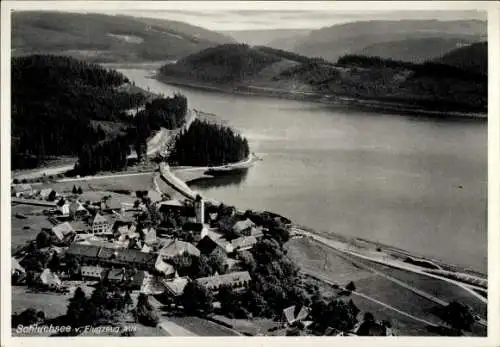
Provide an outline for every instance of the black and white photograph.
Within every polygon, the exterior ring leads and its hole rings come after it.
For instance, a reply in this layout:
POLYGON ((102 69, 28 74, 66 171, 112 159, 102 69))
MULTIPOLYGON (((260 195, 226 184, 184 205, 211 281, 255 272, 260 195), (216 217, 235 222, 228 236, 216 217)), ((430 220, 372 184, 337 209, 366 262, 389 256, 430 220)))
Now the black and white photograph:
POLYGON ((492 343, 499 294, 494 292, 492 257, 497 257, 498 230, 491 229, 498 216, 498 203, 489 205, 489 189, 498 176, 488 164, 491 122, 499 123, 491 107, 491 74, 493 61, 489 56, 498 46, 498 3, 466 2, 414 7, 398 3, 295 2, 183 1, 131 2, 2 1, 2 302, 3 334, 28 343, 28 337, 118 337, 157 337, 168 343, 168 337, 314 337, 329 338, 390 337, 475 338, 492 343))

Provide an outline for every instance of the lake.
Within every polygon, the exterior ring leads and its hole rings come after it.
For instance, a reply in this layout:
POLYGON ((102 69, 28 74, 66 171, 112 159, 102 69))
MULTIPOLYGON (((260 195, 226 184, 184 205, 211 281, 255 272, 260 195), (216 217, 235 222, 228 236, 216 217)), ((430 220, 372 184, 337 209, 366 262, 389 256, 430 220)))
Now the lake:
POLYGON ((118 69, 139 86, 168 95, 178 91, 187 96, 189 107, 215 114, 246 136, 253 152, 263 157, 244 177, 196 183, 193 187, 207 196, 244 209, 270 210, 290 218, 295 222, 315 229, 368 239, 402 248, 417 254, 438 258, 450 263, 468 267, 483 273, 487 273, 487 122, 474 120, 447 120, 424 117, 374 113, 335 108, 319 104, 271 98, 229 95, 167 85, 150 78, 153 71, 144 69, 118 69))

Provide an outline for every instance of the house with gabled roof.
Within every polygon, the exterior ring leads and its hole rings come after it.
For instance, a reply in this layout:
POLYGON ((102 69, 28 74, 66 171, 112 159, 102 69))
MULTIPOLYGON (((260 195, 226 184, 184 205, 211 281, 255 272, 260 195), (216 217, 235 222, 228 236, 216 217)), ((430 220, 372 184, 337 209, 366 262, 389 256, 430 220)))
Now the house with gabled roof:
POLYGON ((81 263, 85 264, 90 262, 94 263, 98 261, 98 257, 97 256, 100 250, 100 246, 85 244, 76 243, 72 243, 66 252, 66 254, 72 256, 76 259, 81 263))
POLYGON ((61 287, 62 283, 58 276, 53 272, 49 269, 47 268, 45 269, 44 269, 40 275, 39 279, 42 284, 49 287, 50 288, 56 288, 61 287))
POLYGON ((112 223, 109 219, 109 218, 105 217, 99 213, 97 213, 94 217, 93 221, 92 222, 92 231, 95 235, 96 233, 103 234, 110 233, 112 229, 112 223))
POLYGON ((12 185, 11 186, 11 194, 16 197, 31 196, 33 193, 33 189, 31 185, 29 184, 14 184, 12 185))
POLYGON ((106 275, 107 269, 99 266, 81 266, 81 274, 83 279, 86 280, 100 281, 104 279, 106 275))
POLYGON ((310 309, 307 307, 303 306, 299 309, 294 305, 293 305, 283 309, 282 314, 282 323, 287 326, 289 326, 297 322, 304 322, 310 314, 310 309))
POLYGON ((101 211, 106 212, 121 212, 123 208, 121 201, 118 198, 114 197, 110 197, 103 199, 101 202, 101 211))
POLYGON ((110 268, 106 276, 106 278, 109 282, 118 283, 122 282, 125 280, 126 276, 125 269, 123 268, 110 268))
POLYGON ((158 254, 166 259, 170 259, 176 256, 185 254, 189 254, 198 257, 200 256, 200 251, 194 246, 190 243, 178 240, 178 239, 171 240, 158 251, 158 254))
POLYGON ((237 251, 249 250, 250 249, 258 242, 256 237, 252 236, 244 236, 231 240, 231 244, 234 250, 237 251))
POLYGON ((51 231, 53 235, 57 238, 58 242, 62 242, 69 241, 76 233, 69 222, 63 222, 52 227, 51 231))
POLYGON ((174 298, 180 297, 183 293, 186 286, 190 281, 189 277, 176 277, 170 280, 163 280, 162 282, 165 288, 165 293, 174 298))
POLYGON ((53 190, 52 188, 43 188, 45 189, 41 189, 39 193, 40 198, 44 199, 42 200, 47 200, 47 199, 50 195, 53 190))
POLYGON ((161 256, 158 256, 158 257, 155 263, 155 270, 162 274, 165 277, 171 277, 175 275, 176 271, 173 265, 170 264, 164 261, 161 256))
POLYGON ((236 233, 249 236, 252 234, 252 230, 255 228, 256 224, 249 219, 247 217, 247 219, 236 222, 233 226, 233 231, 236 233))
POLYGON ((89 214, 88 210, 83 206, 81 202, 74 200, 69 205, 69 215, 72 220, 76 220, 80 219, 89 214))
POLYGON ((141 271, 136 274, 132 280, 132 288, 136 288, 140 290, 140 292, 149 295, 157 295, 161 294, 165 292, 165 287, 162 280, 156 276, 144 271, 141 271))
POLYGON ((12 257, 11 260, 11 275, 18 274, 24 274, 26 273, 25 269, 21 266, 19 262, 16 258, 12 257))
POLYGON ((239 272, 234 272, 222 275, 217 275, 199 278, 195 280, 199 284, 212 291, 217 291, 223 286, 229 286, 234 289, 242 289, 248 286, 251 280, 251 277, 248 271, 241 271, 239 272))

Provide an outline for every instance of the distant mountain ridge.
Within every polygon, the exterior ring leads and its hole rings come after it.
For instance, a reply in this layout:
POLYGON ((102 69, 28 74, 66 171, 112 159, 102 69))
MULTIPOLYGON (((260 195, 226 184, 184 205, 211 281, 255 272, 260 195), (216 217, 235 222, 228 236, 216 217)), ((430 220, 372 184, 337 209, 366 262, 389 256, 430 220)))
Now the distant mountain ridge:
POLYGON ((247 44, 251 46, 267 46, 280 49, 290 50, 291 47, 287 46, 285 42, 294 42, 299 37, 303 37, 310 33, 312 29, 263 29, 259 30, 250 30, 228 31, 221 32, 234 38, 237 42, 247 44))
POLYGON ((174 60, 203 49, 221 44, 235 42, 231 37, 212 31, 181 22, 169 20, 112 15, 57 12, 29 11, 31 12, 13 12, 12 17, 12 52, 14 56, 41 53, 62 54, 93 61, 106 62, 168 60, 174 60))
POLYGON ((470 39, 466 39, 459 37, 447 37, 443 38, 437 37, 429 37, 427 38, 416 38, 385 42, 381 42, 370 45, 353 53, 358 55, 373 56, 383 58, 409 62, 420 63, 433 60, 441 57, 447 53, 461 47, 468 46, 475 42, 470 39))
POLYGON ((436 58, 445 53, 444 48, 451 50, 458 48, 449 43, 456 42, 472 43, 486 40, 487 34, 487 22, 478 20, 459 20, 449 21, 427 20, 374 20, 345 23, 310 31, 309 35, 297 37, 293 43, 287 43, 292 51, 305 56, 318 57, 334 62, 340 57, 347 54, 365 54, 367 50, 370 55, 378 54, 385 58, 389 58, 391 53, 395 55, 394 59, 403 58, 408 61, 418 62, 424 57, 436 58), (412 49, 412 45, 419 44, 422 39, 419 52, 412 49), (425 45, 424 42, 434 42, 435 44, 425 45), (441 40, 441 44, 436 44, 441 40))

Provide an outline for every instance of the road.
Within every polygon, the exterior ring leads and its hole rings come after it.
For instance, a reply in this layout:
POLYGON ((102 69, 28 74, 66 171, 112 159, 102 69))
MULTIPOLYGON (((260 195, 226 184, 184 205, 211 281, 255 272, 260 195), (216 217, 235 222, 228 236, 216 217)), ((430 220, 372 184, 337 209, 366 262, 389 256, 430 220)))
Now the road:
MULTIPOLYGON (((181 128, 174 130, 169 130, 162 127, 148 142, 148 148, 147 155, 151 156, 161 151, 173 137, 181 131, 188 130, 191 125, 196 118, 196 113, 189 109, 186 116, 186 120, 184 124, 181 128)), ((19 180, 36 178, 44 176, 52 176, 67 172, 73 169, 76 161, 69 164, 56 166, 52 167, 42 168, 21 174, 12 177, 19 180)), ((136 151, 127 156, 128 159, 132 159, 137 158, 136 151)), ((89 180, 90 177, 84 178, 89 180)))

